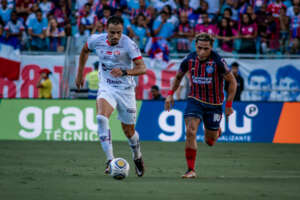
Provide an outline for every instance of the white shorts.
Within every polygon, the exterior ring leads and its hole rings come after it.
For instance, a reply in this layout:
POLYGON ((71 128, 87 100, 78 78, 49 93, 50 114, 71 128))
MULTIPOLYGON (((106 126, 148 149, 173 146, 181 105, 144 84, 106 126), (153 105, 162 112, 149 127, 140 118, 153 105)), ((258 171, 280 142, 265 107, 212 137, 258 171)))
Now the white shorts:
POLYGON ((117 109, 118 113, 118 119, 125 124, 135 124, 136 120, 136 102, 135 93, 125 93, 125 94, 117 90, 116 90, 109 88, 107 89, 100 89, 98 90, 97 99, 103 98, 104 99, 115 109, 117 109))

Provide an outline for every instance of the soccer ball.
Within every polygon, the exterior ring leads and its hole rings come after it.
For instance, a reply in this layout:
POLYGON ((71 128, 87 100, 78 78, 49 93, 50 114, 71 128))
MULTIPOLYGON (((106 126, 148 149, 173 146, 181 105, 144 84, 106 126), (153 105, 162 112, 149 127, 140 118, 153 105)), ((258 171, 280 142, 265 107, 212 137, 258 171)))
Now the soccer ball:
POLYGON ((114 178, 120 180, 121 180, 128 176, 130 167, 128 163, 125 159, 121 158, 114 158, 110 163, 110 175, 114 178))

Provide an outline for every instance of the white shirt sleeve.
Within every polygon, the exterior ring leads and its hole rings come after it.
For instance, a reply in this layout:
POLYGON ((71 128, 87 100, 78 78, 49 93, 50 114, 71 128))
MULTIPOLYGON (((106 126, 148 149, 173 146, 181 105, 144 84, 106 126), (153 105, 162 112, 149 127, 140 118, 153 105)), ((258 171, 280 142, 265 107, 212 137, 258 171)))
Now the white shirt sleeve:
POLYGON ((132 40, 128 38, 127 41, 127 50, 130 58, 133 60, 142 58, 140 50, 136 43, 132 40))
POLYGON ((87 46, 89 50, 94 50, 95 48, 96 40, 98 37, 98 35, 96 34, 94 34, 90 36, 87 41, 87 46))

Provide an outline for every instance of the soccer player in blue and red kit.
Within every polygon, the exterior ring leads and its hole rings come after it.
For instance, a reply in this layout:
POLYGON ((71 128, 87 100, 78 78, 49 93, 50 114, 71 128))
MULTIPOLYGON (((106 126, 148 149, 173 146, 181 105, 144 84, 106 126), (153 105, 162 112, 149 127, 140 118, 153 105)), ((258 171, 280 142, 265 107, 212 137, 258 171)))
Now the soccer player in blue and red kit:
POLYGON ((229 81, 229 87, 226 101, 225 112, 226 117, 233 113, 232 104, 235 94, 237 85, 234 76, 227 66, 226 62, 218 54, 212 50, 214 39, 210 34, 202 33, 196 36, 196 52, 193 52, 187 55, 182 62, 171 88, 165 101, 165 109, 169 111, 174 102, 173 95, 180 83, 186 72, 189 72, 191 81, 191 85, 184 116, 186 128, 185 156, 186 158, 188 170, 181 178, 196 178, 195 167, 197 148, 196 134, 200 123, 203 120, 205 129, 205 141, 209 146, 213 146, 216 141, 221 134, 220 123, 222 116, 222 106, 224 98, 224 80, 229 81))

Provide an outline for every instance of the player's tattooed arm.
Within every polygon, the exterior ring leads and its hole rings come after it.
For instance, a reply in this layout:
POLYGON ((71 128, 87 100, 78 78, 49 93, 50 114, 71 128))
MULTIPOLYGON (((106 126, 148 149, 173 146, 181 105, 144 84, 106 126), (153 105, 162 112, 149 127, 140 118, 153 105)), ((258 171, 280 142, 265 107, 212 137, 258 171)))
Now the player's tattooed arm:
POLYGON ((178 88, 180 85, 180 83, 186 72, 178 71, 172 84, 171 89, 171 90, 175 92, 178 88))
POLYGON ((145 74, 146 72, 146 66, 143 60, 144 59, 136 59, 138 60, 134 60, 134 65, 133 69, 129 70, 127 70, 127 74, 132 76, 136 76, 145 74))
POLYGON ((146 73, 146 67, 144 63, 143 59, 136 59, 138 60, 134 60, 134 65, 133 69, 122 70, 119 68, 114 68, 111 70, 111 74, 115 77, 125 76, 135 76, 142 75, 146 73))
MULTIPOLYGON (((229 82, 228 91, 227 100, 225 101, 229 102, 232 102, 234 100, 235 92, 236 94, 237 83, 235 78, 233 74, 231 73, 233 72, 230 72, 224 75, 224 79, 229 82)), ((225 108, 225 112, 226 118, 233 113, 233 110, 231 106, 226 106, 225 108)))
POLYGON ((79 64, 76 80, 76 85, 78 89, 82 88, 84 84, 83 73, 84 68, 89 55, 90 50, 89 50, 87 45, 84 45, 81 51, 79 59, 79 64))
MULTIPOLYGON (((171 91, 176 91, 178 88, 182 79, 184 76, 186 72, 179 71, 176 75, 171 87, 171 91)), ((165 110, 169 111, 174 104, 174 100, 173 95, 168 95, 165 101, 165 110)))

